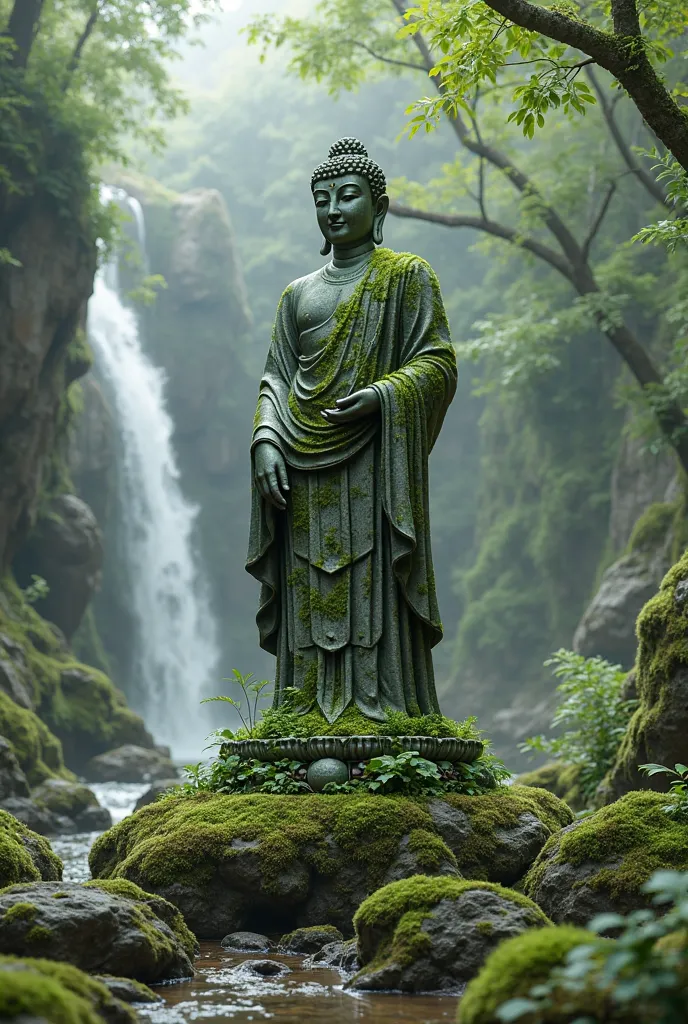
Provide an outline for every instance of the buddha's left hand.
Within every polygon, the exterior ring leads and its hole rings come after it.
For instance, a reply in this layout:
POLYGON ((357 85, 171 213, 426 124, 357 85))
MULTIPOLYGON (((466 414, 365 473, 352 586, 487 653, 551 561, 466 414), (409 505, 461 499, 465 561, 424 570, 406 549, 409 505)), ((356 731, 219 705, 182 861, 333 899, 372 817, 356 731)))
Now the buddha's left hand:
POLYGON ((380 400, 376 388, 368 387, 336 401, 335 408, 322 410, 322 415, 325 420, 332 424, 346 423, 378 413, 380 409, 380 400))

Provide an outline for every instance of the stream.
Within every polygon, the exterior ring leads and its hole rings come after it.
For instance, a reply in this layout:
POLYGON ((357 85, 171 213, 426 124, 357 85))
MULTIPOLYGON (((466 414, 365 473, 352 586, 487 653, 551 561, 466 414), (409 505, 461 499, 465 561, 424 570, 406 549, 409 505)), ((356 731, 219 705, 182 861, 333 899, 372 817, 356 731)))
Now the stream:
MULTIPOLYGON (((212 1022, 232 1021, 236 1024, 272 1020, 279 1024, 449 1024, 455 1020, 458 998, 453 996, 350 993, 343 989, 343 980, 339 972, 324 968, 303 969, 304 957, 270 954, 232 953, 222 948, 219 942, 202 942, 200 956, 195 964, 197 975, 188 981, 153 987, 165 1002, 136 1008, 141 1021, 153 1024, 190 1024, 195 1021, 212 1022), (277 977, 261 977, 241 966, 252 959, 276 961, 288 967, 288 972, 277 977)), ((89 879, 88 853, 99 832, 52 838, 51 845, 64 862, 64 880, 81 882, 89 879)), ((137 800, 149 787, 149 783, 133 784, 89 784, 102 805, 107 807, 116 823, 131 813, 137 800)))

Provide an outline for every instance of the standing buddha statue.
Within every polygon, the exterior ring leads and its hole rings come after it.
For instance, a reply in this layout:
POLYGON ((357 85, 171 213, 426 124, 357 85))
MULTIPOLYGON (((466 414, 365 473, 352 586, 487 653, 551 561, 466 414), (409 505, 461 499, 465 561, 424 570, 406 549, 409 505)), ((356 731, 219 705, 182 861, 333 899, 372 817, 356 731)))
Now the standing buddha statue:
POLYGON ((275 703, 306 713, 319 710, 330 725, 354 707, 368 719, 383 722, 388 708, 413 716, 439 712, 430 650, 442 637, 432 562, 428 507, 428 458, 456 389, 456 364, 437 278, 423 258, 380 247, 389 202, 384 174, 357 139, 345 138, 331 146, 328 159, 314 170, 311 185, 318 223, 325 241, 321 253, 334 256, 324 267, 289 284, 281 297, 259 395, 252 442, 252 510, 247 570, 262 584, 257 618, 261 647, 277 656, 275 703))

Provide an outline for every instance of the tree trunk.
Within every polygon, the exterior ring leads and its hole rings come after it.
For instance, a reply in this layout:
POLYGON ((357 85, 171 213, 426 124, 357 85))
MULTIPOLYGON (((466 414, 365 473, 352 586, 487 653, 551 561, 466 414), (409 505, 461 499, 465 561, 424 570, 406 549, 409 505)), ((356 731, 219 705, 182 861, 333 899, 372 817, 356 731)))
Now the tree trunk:
POLYGON ((14 5, 5 34, 15 42, 15 48, 11 56, 11 62, 13 66, 20 68, 26 67, 41 14, 44 0, 15 0, 14 5))

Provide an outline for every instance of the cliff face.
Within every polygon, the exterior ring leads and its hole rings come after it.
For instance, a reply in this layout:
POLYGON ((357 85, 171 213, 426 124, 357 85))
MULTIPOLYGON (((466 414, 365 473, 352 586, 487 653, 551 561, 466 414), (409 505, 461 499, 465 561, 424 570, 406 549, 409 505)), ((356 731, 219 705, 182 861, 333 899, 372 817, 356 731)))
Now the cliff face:
POLYGON ((151 746, 153 740, 107 677, 75 659, 64 636, 73 633, 99 580, 100 536, 92 511, 70 492, 66 455, 68 429, 80 402, 78 379, 90 368, 91 356, 80 330, 96 267, 96 242, 81 224, 78 209, 71 216, 51 199, 33 195, 14 210, 2 209, 3 244, 17 263, 0 269, 0 730, 32 785, 70 768, 78 770, 88 757, 127 742, 151 746), (12 576, 16 571, 21 587, 28 588, 33 574, 46 577, 48 591, 22 591, 12 576))
POLYGON ((4 243, 20 266, 3 266, 0 277, 0 567, 4 571, 36 520, 40 495, 53 485, 58 437, 67 413, 66 388, 86 371, 90 362, 87 350, 74 339, 91 290, 96 263, 95 242, 59 213, 52 202, 35 200, 9 232, 4 243))

